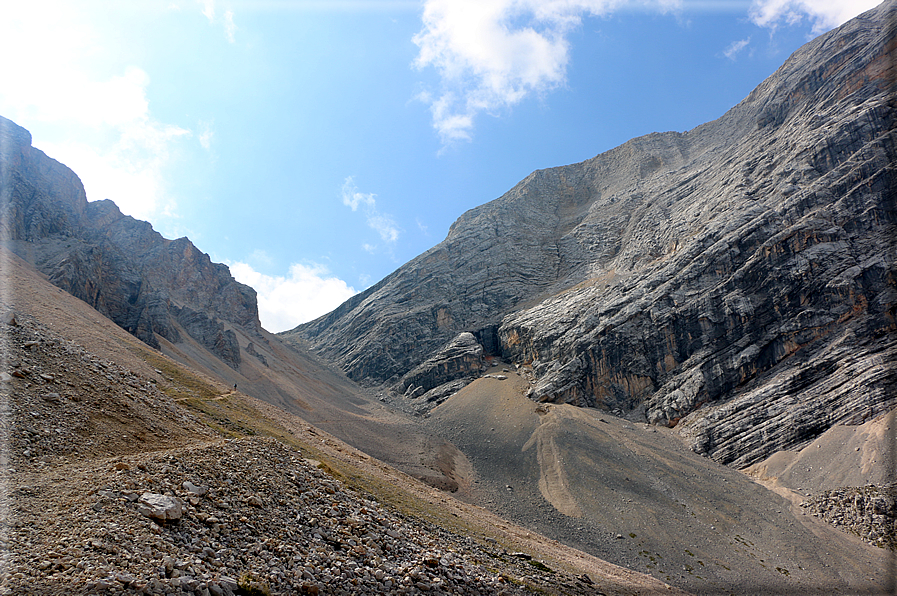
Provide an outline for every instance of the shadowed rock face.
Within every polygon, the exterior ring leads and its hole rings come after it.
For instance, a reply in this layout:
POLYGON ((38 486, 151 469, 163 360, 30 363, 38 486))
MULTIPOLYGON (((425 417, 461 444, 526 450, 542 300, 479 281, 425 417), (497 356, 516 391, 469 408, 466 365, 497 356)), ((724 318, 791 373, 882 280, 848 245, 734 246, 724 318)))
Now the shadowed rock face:
POLYGON ((617 410, 681 430, 696 451, 741 467, 779 450, 808 442, 836 423, 860 423, 897 404, 897 340, 895 336, 895 198, 897 194, 894 90, 895 2, 886 3, 804 46, 743 101, 719 119, 683 133, 657 133, 638 138, 583 163, 533 173, 500 198, 463 214, 440 244, 327 315, 284 334, 308 341, 358 382, 393 385, 463 330, 498 340, 502 357, 517 363, 531 363, 539 380, 531 392, 532 399, 617 410))
POLYGON ((233 280, 226 265, 213 264, 208 256, 200 251, 186 238, 169 241, 153 230, 151 225, 122 214, 112 201, 87 202, 82 183, 72 171, 31 146, 30 133, 8 120, 0 117, 0 232, 3 242, 47 275, 52 283, 78 297, 151 346, 159 348, 158 336, 175 343, 182 341, 184 332, 235 369, 241 362, 236 335, 224 323, 239 325, 250 331, 259 329, 256 295, 252 289, 233 280))
POLYGON ((486 367, 483 357, 483 348, 472 333, 465 332, 459 335, 427 360, 404 375, 396 387, 397 391, 404 393, 408 397, 417 397, 448 382, 467 377, 472 379, 478 377, 486 367))

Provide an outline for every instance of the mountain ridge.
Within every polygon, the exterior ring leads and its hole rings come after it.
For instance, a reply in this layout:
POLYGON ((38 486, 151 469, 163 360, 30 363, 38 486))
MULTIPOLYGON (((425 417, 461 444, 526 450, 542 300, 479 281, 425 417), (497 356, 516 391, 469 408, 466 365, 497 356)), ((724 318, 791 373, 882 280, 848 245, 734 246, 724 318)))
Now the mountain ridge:
MULTIPOLYGON (((685 132, 651 133, 580 163, 533 172, 500 198, 465 212, 451 227, 444 241, 326 316, 281 334, 286 339, 299 338, 362 384, 391 388, 397 394, 418 393, 405 376, 464 331, 475 334, 487 354, 532 368, 538 380, 530 394, 534 400, 597 407, 653 423, 680 427, 697 451, 738 467, 752 464, 779 450, 801 446, 838 422, 858 423, 895 406, 895 291, 895 121, 894 88, 895 3, 889 1, 803 46, 747 97, 720 118, 685 132), (762 402, 763 388, 798 394, 789 402, 807 411, 794 418, 767 416, 759 404, 744 416, 723 404, 762 402), (838 378, 865 374, 864 382, 845 388, 838 378), (813 384, 827 397, 814 401, 813 384)), ((440 380, 447 384, 472 373, 462 371, 440 380)))
POLYGON ((225 328, 225 321, 257 333, 260 327, 255 289, 235 281, 225 265, 215 264, 186 238, 167 240, 147 223, 123 214, 111 200, 88 202, 81 181, 71 170, 32 146, 30 133, 9 120, 0 117, 0 149, 4 163, 2 185, 2 242, 46 274, 54 284, 77 296, 152 347, 159 348, 158 336, 177 343, 184 333, 200 342, 233 368, 239 368, 240 350, 233 331, 225 328))
MULTIPOLYGON (((635 592, 636 573, 611 584, 559 578, 528 561, 551 541, 529 542, 531 530, 612 563, 697 594, 889 593, 894 587, 893 553, 870 545, 894 544, 879 521, 893 519, 893 502, 874 500, 849 512, 881 516, 854 525, 864 536, 850 536, 809 515, 798 504, 814 493, 819 511, 844 513, 842 481, 862 485, 891 477, 893 464, 880 445, 893 444, 894 330, 894 106, 888 53, 894 51, 894 1, 801 49, 782 71, 721 119, 686 132, 656 133, 630 141, 587 162, 533 172, 501 199, 464 213, 441 244, 305 329, 331 327, 346 334, 329 343, 288 333, 293 346, 258 326, 255 298, 186 239, 166 240, 107 201, 87 203, 77 175, 31 146, 28 132, 0 119, 0 264, 13 280, 0 298, 11 359, 0 383, 12 397, 11 455, 28 476, 10 474, 18 513, 50 501, 70 469, 61 448, 88 446, 99 435, 105 455, 135 454, 129 461, 163 465, 168 456, 150 453, 179 419, 226 436, 271 433, 287 444, 298 439, 314 460, 321 449, 345 465, 353 482, 361 465, 387 473, 372 483, 389 496, 404 482, 425 498, 418 513, 449 521, 484 508, 520 525, 489 516, 488 525, 540 549, 506 552, 479 529, 462 540, 478 541, 521 582, 559 592, 635 592), (136 403, 151 414, 159 402, 170 419, 160 430, 124 414, 136 403), (304 348, 310 344, 370 386, 364 389, 304 348), (122 364, 108 365, 70 341, 88 337, 91 352, 122 364), (148 443, 135 443, 123 434, 131 427, 148 443), (161 354, 137 341, 141 335, 157 342, 161 354), (415 483, 386 464, 428 484, 415 483)), ((77 497, 88 516, 116 500, 120 515, 135 513, 123 499, 137 495, 132 485, 77 497)), ((51 561, 46 579, 37 546, 15 564, 53 589, 68 569, 51 561)), ((87 460, 83 468, 95 487, 130 475, 107 459, 87 460)), ((245 518, 268 525, 265 512, 239 497, 225 524, 245 518)), ((276 568, 255 556, 245 563, 275 586, 285 586, 276 568)), ((51 525, 66 515, 46 514, 37 539, 55 549, 51 525)), ((148 574, 165 566, 159 553, 139 557, 148 574)), ((192 498, 179 476, 161 475, 179 496, 192 498)), ((257 531, 230 543, 229 549, 253 549, 257 531)), ((289 525, 299 534, 314 533, 293 511, 289 525)), ((325 542, 350 528, 333 519, 325 542)), ((214 459, 197 460, 196 473, 215 468, 214 459)), ((241 477, 241 493, 262 485, 241 477)), ((337 587, 340 577, 309 572, 337 587)), ((243 442, 229 450, 234 457, 253 446, 243 442)), ((117 558, 110 568, 123 573, 128 566, 117 558)), ((275 521, 289 502, 273 506, 275 521)))

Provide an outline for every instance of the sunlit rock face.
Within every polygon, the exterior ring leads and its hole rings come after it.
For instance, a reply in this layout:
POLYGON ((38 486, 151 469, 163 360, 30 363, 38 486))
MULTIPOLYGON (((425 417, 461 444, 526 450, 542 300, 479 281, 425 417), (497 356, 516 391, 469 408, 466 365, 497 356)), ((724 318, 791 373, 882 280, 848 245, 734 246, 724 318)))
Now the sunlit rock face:
POLYGON ((0 118, 0 232, 3 242, 49 277, 52 283, 78 297, 151 346, 159 348, 159 337, 177 343, 191 337, 234 369, 240 366, 240 352, 236 337, 228 325, 239 325, 250 332, 260 330, 255 291, 233 280, 227 266, 213 263, 186 238, 166 240, 147 223, 122 214, 111 200, 88 202, 80 179, 70 169, 31 146, 31 133, 4 118, 0 118))
POLYGON ((304 339, 361 383, 393 386, 462 331, 472 332, 486 351, 518 364, 531 364, 538 380, 530 393, 532 399, 608 409, 681 430, 699 452, 740 467, 778 450, 802 444, 837 423, 859 423, 897 404, 892 387, 897 386, 895 324, 895 141, 894 2, 888 2, 804 46, 738 105, 717 120, 685 132, 657 133, 638 138, 582 163, 534 172, 502 197, 461 215, 443 242, 329 314, 284 334, 304 339))

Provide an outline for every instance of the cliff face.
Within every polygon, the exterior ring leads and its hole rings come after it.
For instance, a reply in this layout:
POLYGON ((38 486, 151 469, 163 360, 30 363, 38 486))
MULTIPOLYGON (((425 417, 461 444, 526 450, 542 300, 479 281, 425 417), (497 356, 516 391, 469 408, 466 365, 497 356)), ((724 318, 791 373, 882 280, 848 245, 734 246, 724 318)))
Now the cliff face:
POLYGON ((859 423, 897 404, 895 255, 897 178, 895 174, 895 1, 886 3, 804 46, 742 102, 719 119, 684 133, 660 133, 638 138, 583 163, 533 173, 502 197, 462 215, 443 242, 330 314, 284 334, 309 342, 359 382, 394 385, 460 332, 472 331, 487 353, 532 366, 538 380, 531 392, 532 399, 617 410, 653 423, 678 427, 697 451, 733 465, 745 466, 775 451, 807 442, 836 423, 859 423))
POLYGON ((123 215, 112 201, 87 202, 82 183, 72 171, 31 146, 31 134, 7 119, 0 118, 0 232, 3 242, 49 277, 52 283, 78 297, 151 346, 159 348, 158 336, 175 343, 184 341, 183 333, 191 337, 235 369, 240 365, 240 351, 235 334, 226 324, 239 325, 251 333, 260 329, 255 291, 233 280, 226 265, 214 264, 187 239, 166 240, 148 224, 123 215))

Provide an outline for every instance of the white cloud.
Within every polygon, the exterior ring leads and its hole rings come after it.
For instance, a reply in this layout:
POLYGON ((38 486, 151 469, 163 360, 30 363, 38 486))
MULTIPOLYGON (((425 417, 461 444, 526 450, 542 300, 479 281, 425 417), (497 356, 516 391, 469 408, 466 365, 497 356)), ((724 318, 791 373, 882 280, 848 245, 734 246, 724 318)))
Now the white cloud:
POLYGON ((367 219, 368 225, 378 233, 382 241, 389 243, 395 243, 398 239, 400 233, 395 221, 390 216, 377 213, 369 215, 367 219))
POLYGON ((88 200, 111 199, 127 215, 146 220, 159 213, 172 214, 175 210, 174 200, 168 196, 163 172, 169 157, 168 145, 178 137, 190 135, 189 131, 178 128, 157 125, 144 130, 123 131, 119 140, 107 149, 73 141, 39 143, 39 148, 77 173, 83 182, 88 200))
POLYGON ((357 211, 358 207, 363 204, 373 208, 376 202, 374 193, 360 193, 355 185, 353 176, 349 176, 345 180, 341 191, 343 204, 350 207, 353 211, 357 211))
POLYGON ((423 13, 423 29, 412 38, 420 50, 415 63, 418 68, 434 67, 441 77, 441 90, 437 93, 424 92, 417 97, 429 104, 434 126, 444 144, 471 138, 475 117, 481 113, 496 114, 515 105, 531 94, 540 94, 564 85, 569 58, 568 34, 580 25, 583 15, 606 15, 617 9, 633 6, 665 11, 681 7, 681 0, 426 0, 423 13))
POLYGON ((735 60, 736 55, 747 46, 750 42, 750 36, 746 39, 732 42, 723 53, 728 58, 731 60, 735 60))
POLYGON ((231 272, 235 279, 254 288, 258 294, 259 315, 263 328, 273 332, 285 331, 327 313, 358 292, 344 281, 332 275, 326 266, 314 263, 308 265, 298 264, 291 265, 288 276, 271 276, 260 273, 247 263, 238 262, 230 265, 231 272))
MULTIPOLYGON (((229 43, 235 43, 235 34, 237 27, 234 21, 234 14, 232 10, 225 10, 221 22, 225 33, 225 37, 229 43)), ((215 0, 196 0, 202 7, 202 14, 206 17, 210 24, 216 24, 220 21, 216 17, 216 12, 215 0)))
MULTIPOLYGON (((341 194, 343 204, 351 208, 353 212, 362 207, 366 217, 366 222, 369 227, 378 233, 382 241, 388 244, 394 244, 398 240, 401 231, 391 215, 382 213, 376 207, 376 195, 372 193, 365 193, 359 192, 352 176, 348 176, 342 185, 341 194)), ((366 243, 361 246, 368 252, 373 253, 376 247, 370 244, 366 243)))
POLYGON ((202 13, 210 22, 214 22, 215 12, 214 0, 197 0, 203 7, 202 13))
POLYGON ((200 121, 198 126, 199 130, 198 139, 202 147, 207 150, 211 150, 211 145, 214 134, 212 127, 212 123, 204 121, 200 121))
POLYGON ((90 200, 110 198, 126 213, 144 219, 161 210, 174 210, 174 201, 166 194, 163 171, 178 143, 192 134, 189 130, 153 119, 146 94, 150 81, 149 75, 137 65, 100 63, 96 56, 114 56, 118 54, 113 41, 96 29, 87 12, 72 7, 73 2, 14 2, 4 7, 4 15, 0 22, 0 55, 16 57, 0 62, 0 113, 31 130, 37 147, 75 171, 82 180, 90 200), (55 131, 47 134, 38 130, 55 131))
POLYGON ((756 24, 763 27, 775 28, 783 23, 791 25, 802 22, 805 17, 812 23, 812 33, 818 34, 836 27, 865 11, 875 7, 880 4, 881 0, 753 0, 750 11, 750 18, 756 24))
POLYGON ((233 17, 233 11, 229 10, 224 13, 224 26, 226 39, 231 43, 235 43, 235 33, 237 28, 234 22, 233 17))

